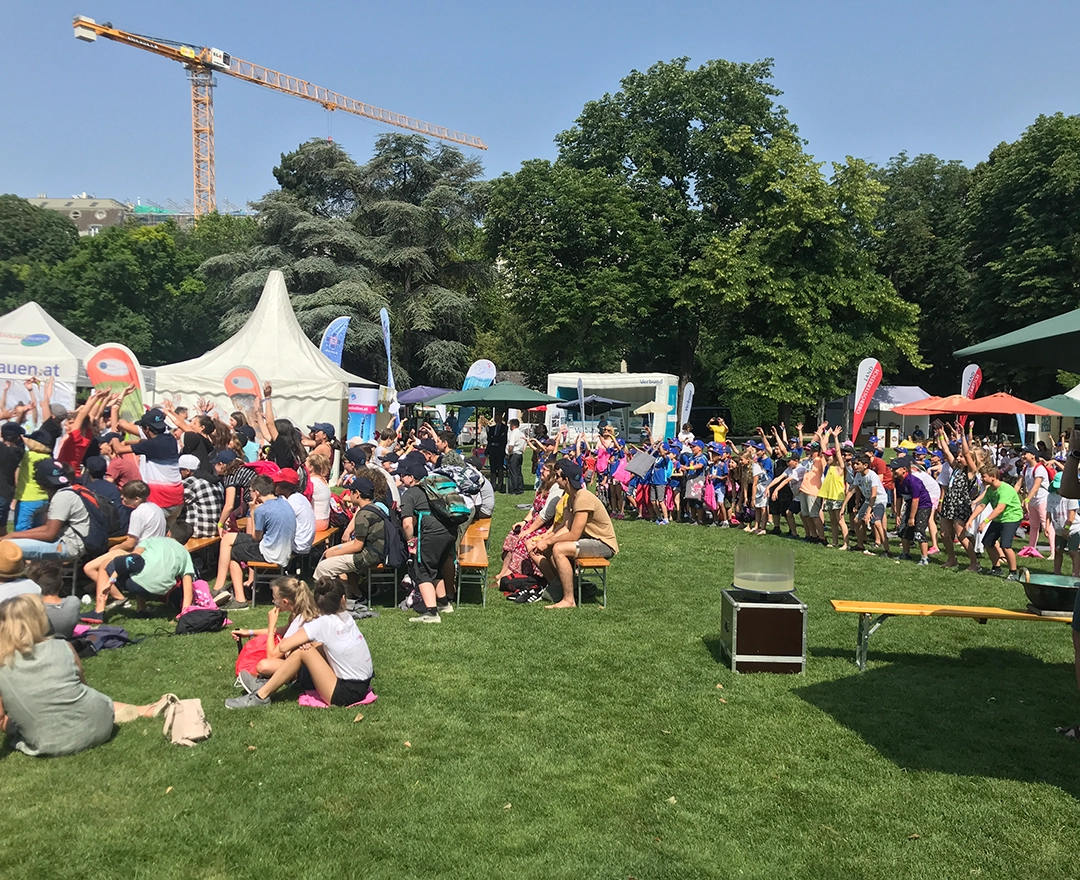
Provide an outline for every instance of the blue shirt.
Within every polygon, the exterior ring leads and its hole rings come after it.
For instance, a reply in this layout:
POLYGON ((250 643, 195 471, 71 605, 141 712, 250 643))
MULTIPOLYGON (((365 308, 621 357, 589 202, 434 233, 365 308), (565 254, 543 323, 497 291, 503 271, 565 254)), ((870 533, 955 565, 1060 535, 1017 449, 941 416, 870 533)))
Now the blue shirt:
POLYGON ((261 532, 263 536, 259 544, 260 551, 265 561, 284 566, 291 557, 297 523, 296 516, 287 500, 279 496, 261 504, 256 508, 254 516, 254 525, 256 532, 261 532))

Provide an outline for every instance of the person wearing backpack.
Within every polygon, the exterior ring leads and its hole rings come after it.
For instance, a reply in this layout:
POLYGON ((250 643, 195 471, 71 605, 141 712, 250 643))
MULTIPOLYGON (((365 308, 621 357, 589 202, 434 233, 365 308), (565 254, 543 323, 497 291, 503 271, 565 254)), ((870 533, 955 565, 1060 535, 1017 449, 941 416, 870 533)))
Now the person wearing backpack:
POLYGON ((357 578, 361 573, 386 562, 386 536, 388 511, 380 510, 381 505, 374 501, 376 490, 374 481, 366 476, 356 476, 351 485, 351 501, 357 508, 354 516, 343 532, 341 544, 326 549, 313 574, 316 580, 324 578, 342 578, 349 581, 350 586, 355 586, 357 578))
POLYGON ((408 546, 410 575, 421 594, 424 605, 409 621, 420 623, 441 623, 441 614, 451 612, 453 607, 449 599, 443 574, 444 567, 452 560, 456 548, 457 528, 435 515, 427 494, 420 484, 428 475, 422 455, 412 453, 398 462, 397 473, 401 480, 401 519, 408 546))
MULTIPOLYGON (((89 549, 87 545, 92 531, 91 515, 82 498, 72 490, 73 482, 60 463, 51 458, 44 458, 34 463, 33 472, 34 479, 48 497, 44 524, 20 531, 10 532, 0 540, 9 540, 17 543, 26 559, 46 559, 77 560, 89 549)), ((107 547, 104 519, 98 510, 101 537, 107 547)))

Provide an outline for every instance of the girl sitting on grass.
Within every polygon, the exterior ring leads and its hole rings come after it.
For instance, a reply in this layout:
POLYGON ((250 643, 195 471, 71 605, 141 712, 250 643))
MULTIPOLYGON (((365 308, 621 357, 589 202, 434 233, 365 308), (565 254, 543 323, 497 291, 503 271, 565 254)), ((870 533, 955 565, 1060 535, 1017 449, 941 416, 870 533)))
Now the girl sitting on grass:
POLYGON ((254 690, 266 683, 286 658, 280 647, 280 641, 291 637, 306 623, 319 617, 320 613, 316 608, 311 590, 305 582, 289 576, 280 576, 271 583, 273 605, 268 614, 268 623, 265 629, 236 629, 231 632, 237 642, 255 637, 265 646, 265 656, 257 662, 256 676, 246 670, 240 670, 239 676, 247 691, 254 690), (290 615, 284 626, 278 627, 279 615, 282 611, 290 615))
POLYGON ((164 702, 140 706, 116 702, 86 685, 81 663, 72 645, 64 640, 48 638, 49 624, 41 598, 32 594, 23 594, 0 603, 0 730, 7 733, 9 744, 30 756, 55 756, 72 754, 105 742, 111 737, 114 724, 153 715, 164 702))
POLYGON ((314 588, 314 603, 321 616, 305 623, 291 636, 282 640, 278 648, 286 656, 269 680, 243 696, 225 700, 226 708, 239 709, 270 705, 270 695, 298 675, 302 690, 315 689, 328 705, 347 706, 362 700, 369 693, 373 670, 372 659, 367 644, 353 619, 345 610, 345 583, 337 578, 321 578, 314 588))

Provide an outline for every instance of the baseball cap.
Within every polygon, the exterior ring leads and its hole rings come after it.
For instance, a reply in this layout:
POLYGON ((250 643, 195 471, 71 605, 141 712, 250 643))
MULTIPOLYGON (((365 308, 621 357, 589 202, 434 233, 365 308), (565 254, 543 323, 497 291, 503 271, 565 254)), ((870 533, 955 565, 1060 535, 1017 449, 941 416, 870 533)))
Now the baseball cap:
POLYGON ((225 449, 220 451, 214 456, 213 461, 216 464, 229 464, 236 460, 238 456, 232 449, 225 449))
POLYGON ((928 449, 924 446, 917 446, 915 450, 914 449, 915 453, 921 455, 925 455, 929 454, 928 449))
POLYGON ((352 490, 360 494, 363 498, 372 499, 374 496, 375 487, 374 482, 369 478, 365 477, 361 477, 353 481, 351 486, 352 490))
POLYGON ((420 451, 432 454, 438 454, 438 448, 434 441, 428 437, 424 437, 417 445, 417 447, 420 451))
POLYGON ((50 405, 50 412, 51 416, 61 420, 66 419, 69 414, 69 410, 61 404, 55 403, 50 405))
POLYGON ((296 470, 292 468, 283 468, 273 478, 275 484, 286 484, 297 485, 299 482, 299 476, 296 470))
POLYGON ((0 428, 0 436, 3 440, 12 441, 25 435, 25 429, 19 424, 15 422, 5 422, 0 428))
POLYGON ((155 407, 147 411, 135 424, 149 428, 158 433, 164 432, 166 427, 166 420, 162 410, 155 407))
POLYGON ((113 558, 107 565, 107 570, 111 569, 110 573, 114 573, 120 577, 127 578, 142 572, 145 566, 145 562, 141 554, 128 554, 113 558))
POLYGON ((572 483, 580 483, 582 475, 582 471, 579 465, 574 461, 567 459, 562 459, 556 463, 555 467, 556 471, 572 483))
POLYGON ((366 465, 367 457, 363 450, 354 446, 346 450, 343 457, 358 467, 362 467, 366 465))
POLYGON ((192 454, 182 454, 178 460, 178 467, 183 470, 195 471, 202 465, 198 457, 192 454))
POLYGON ((236 434, 244 437, 247 442, 254 442, 256 437, 255 429, 249 425, 241 425, 236 430, 236 434))
POLYGON ((322 422, 317 422, 309 427, 309 432, 314 433, 321 430, 331 440, 335 439, 336 434, 335 429, 330 423, 322 422))
POLYGON ((889 464, 890 470, 896 470, 901 468, 905 468, 910 470, 912 463, 910 458, 906 456, 900 456, 893 459, 889 464))
POLYGON ((1025 454, 1029 453, 1036 456, 1040 454, 1040 450, 1035 446, 1031 444, 1028 444, 1023 446, 1020 450, 1021 454, 1025 454))
POLYGON ((381 456, 380 461, 382 462, 397 463, 400 461, 400 457, 396 453, 390 452, 392 453, 387 453, 381 456))
POLYGON ((38 461, 34 466, 34 478, 42 486, 48 488, 62 488, 70 485, 70 481, 66 475, 60 463, 50 458, 45 458, 38 461))
POLYGON ((868 442, 873 445, 873 444, 877 444, 880 440, 880 438, 876 435, 874 435, 869 438, 868 442))
POLYGON ((103 477, 107 471, 108 463, 104 457, 99 455, 85 457, 83 464, 87 474, 96 479, 103 477))
POLYGON ((409 476, 419 480, 424 478, 427 474, 426 467, 422 459, 419 460, 410 453, 398 462, 397 473, 400 476, 409 476))

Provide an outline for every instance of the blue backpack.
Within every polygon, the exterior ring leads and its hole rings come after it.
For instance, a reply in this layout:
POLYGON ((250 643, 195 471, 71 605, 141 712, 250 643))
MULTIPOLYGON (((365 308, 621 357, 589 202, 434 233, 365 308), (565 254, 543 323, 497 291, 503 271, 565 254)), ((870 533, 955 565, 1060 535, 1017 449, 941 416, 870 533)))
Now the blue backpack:
POLYGON ((434 472, 423 478, 420 484, 428 500, 431 511, 444 525, 453 530, 467 522, 471 516, 472 509, 459 490, 457 482, 450 476, 438 472, 434 472))

